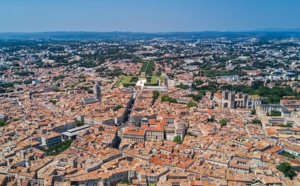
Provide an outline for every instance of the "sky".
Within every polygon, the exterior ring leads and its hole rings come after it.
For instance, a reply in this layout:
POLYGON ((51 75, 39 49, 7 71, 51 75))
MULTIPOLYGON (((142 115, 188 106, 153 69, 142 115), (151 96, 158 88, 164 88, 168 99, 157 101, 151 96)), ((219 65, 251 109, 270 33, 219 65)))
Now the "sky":
POLYGON ((99 32, 118 31, 143 32, 180 32, 203 31, 250 31, 264 29, 291 29, 300 28, 300 0, 0 0, 0 32, 34 32, 57 31, 95 31, 99 32))

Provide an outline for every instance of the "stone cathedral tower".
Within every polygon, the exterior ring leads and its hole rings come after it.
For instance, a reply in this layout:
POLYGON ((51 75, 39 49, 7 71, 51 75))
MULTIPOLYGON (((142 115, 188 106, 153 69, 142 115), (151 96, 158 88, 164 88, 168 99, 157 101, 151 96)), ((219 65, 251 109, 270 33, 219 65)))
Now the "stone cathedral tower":
POLYGON ((93 89, 94 98, 98 100, 99 101, 101 101, 101 90, 100 85, 98 81, 95 81, 95 83, 93 89))

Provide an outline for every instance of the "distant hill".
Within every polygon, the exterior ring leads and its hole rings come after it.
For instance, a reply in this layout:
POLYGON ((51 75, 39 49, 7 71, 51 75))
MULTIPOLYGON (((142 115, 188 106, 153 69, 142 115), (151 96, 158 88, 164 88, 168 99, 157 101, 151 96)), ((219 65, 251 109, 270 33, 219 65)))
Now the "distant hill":
POLYGON ((300 32, 300 28, 292 28, 288 29, 284 28, 270 28, 266 29, 262 29, 258 30, 255 31, 262 32, 300 32))

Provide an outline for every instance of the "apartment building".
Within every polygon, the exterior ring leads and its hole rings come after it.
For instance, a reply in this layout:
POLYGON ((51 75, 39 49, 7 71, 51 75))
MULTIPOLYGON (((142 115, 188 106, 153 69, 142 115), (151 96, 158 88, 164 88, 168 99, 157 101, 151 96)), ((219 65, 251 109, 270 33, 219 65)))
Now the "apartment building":
POLYGON ((41 137, 42 146, 47 149, 48 148, 56 144, 58 144, 62 142, 61 135, 62 134, 52 131, 50 132, 49 132, 45 134, 41 137))

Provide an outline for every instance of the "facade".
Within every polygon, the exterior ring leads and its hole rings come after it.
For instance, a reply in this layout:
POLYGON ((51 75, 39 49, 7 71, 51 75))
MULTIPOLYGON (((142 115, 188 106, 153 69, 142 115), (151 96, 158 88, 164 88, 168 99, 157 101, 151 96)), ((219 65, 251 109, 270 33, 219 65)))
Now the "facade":
POLYGON ((243 173, 248 174, 250 170, 250 161, 246 159, 237 157, 234 157, 230 162, 228 166, 228 169, 231 170, 241 173, 243 173))
POLYGON ((175 133, 175 125, 173 124, 169 124, 164 127, 164 128, 166 135, 166 139, 170 141, 172 141, 175 137, 176 136, 175 133))
POLYGON ((141 121, 141 127, 129 127, 125 128, 123 136, 123 138, 132 141, 143 143, 146 141, 160 141, 166 139, 169 141, 173 141, 176 136, 180 136, 182 140, 183 139, 185 134, 185 125, 180 123, 173 123, 167 124, 167 121, 163 119, 162 120, 152 119, 143 118, 141 121))
POLYGON ((258 95, 248 95, 247 101, 246 104, 246 108, 252 109, 256 109, 256 107, 262 103, 262 98, 258 95))
POLYGON ((101 89, 98 81, 96 81, 94 85, 93 90, 94 98, 98 100, 99 101, 101 101, 101 89))
POLYGON ((62 142, 61 135, 60 133, 54 132, 49 132, 48 134, 41 137, 42 146, 45 148, 48 148, 54 145, 58 144, 62 142))
POLYGON ((261 104, 257 106, 257 109, 258 113, 271 113, 272 110, 281 112, 281 116, 284 117, 290 117, 292 116, 292 112, 287 108, 286 107, 279 104, 261 104))
POLYGON ((261 104, 261 98, 257 95, 250 95, 244 94, 240 92, 239 93, 235 93, 235 91, 224 90, 222 93, 215 93, 214 97, 214 101, 218 104, 220 108, 228 108, 232 109, 239 108, 245 108, 254 109, 259 105, 261 104))
POLYGON ((286 127, 288 128, 278 128, 277 131, 279 134, 283 134, 294 135, 300 135, 300 129, 298 128, 292 128, 286 127))
POLYGON ((218 98, 216 95, 217 99, 214 100, 218 103, 218 104, 220 108, 228 108, 232 109, 237 108, 241 108, 246 107, 247 97, 247 95, 245 94, 239 93, 236 95, 234 91, 230 91, 226 90, 222 92, 221 97, 222 98, 218 98))
POLYGON ((143 129, 144 127, 146 130, 146 141, 159 140, 164 140, 164 127, 163 127, 166 122, 164 121, 166 120, 157 120, 151 119, 153 120, 149 120, 145 118, 143 119, 142 120, 143 129))
POLYGON ((124 129, 123 139, 127 139, 131 141, 134 141, 140 143, 144 143, 145 141, 145 129, 136 127, 128 127, 124 129))
POLYGON ((68 130, 72 129, 76 127, 75 124, 75 122, 69 122, 71 123, 67 123, 53 128, 53 131, 61 133, 66 132, 68 130))
POLYGON ((280 105, 286 108, 289 108, 295 110, 299 110, 300 108, 300 100, 280 100, 280 105))
POLYGON ((262 110, 266 112, 271 112, 273 110, 277 111, 281 111, 281 106, 278 104, 262 104, 258 106, 258 110, 260 111, 262 110))

